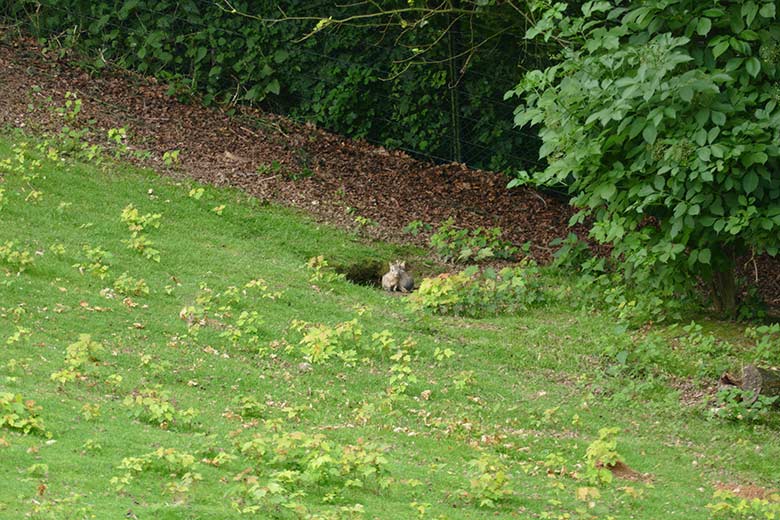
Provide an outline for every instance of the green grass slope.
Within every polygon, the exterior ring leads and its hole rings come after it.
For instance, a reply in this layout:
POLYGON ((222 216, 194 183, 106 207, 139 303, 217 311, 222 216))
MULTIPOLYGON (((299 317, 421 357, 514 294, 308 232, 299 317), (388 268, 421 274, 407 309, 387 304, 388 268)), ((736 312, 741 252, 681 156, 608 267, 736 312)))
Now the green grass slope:
MULTIPOLYGON (((606 371, 601 353, 632 340, 609 316, 575 309, 575 295, 559 279, 549 278, 550 303, 518 315, 479 320, 419 315, 408 310, 406 299, 338 278, 328 269, 305 266, 312 256, 343 263, 413 254, 385 244, 369 244, 283 208, 259 204, 238 192, 193 186, 119 163, 100 166, 44 157, 33 142, 7 136, 0 138, 0 462, 0 518, 99 518, 224 519, 248 515, 260 518, 645 518, 710 518, 716 482, 770 487, 780 479, 780 441, 774 428, 708 420, 700 407, 682 405, 669 377, 636 378, 623 371, 606 371), (586 455, 589 446, 598 459, 617 454, 633 472, 602 483, 586 455), (596 443, 601 428, 618 428, 618 433, 596 443), (132 204, 139 214, 123 221, 122 212, 132 204)), ((659 346, 669 372, 694 375, 709 352, 678 350, 701 344, 691 341, 659 346)))

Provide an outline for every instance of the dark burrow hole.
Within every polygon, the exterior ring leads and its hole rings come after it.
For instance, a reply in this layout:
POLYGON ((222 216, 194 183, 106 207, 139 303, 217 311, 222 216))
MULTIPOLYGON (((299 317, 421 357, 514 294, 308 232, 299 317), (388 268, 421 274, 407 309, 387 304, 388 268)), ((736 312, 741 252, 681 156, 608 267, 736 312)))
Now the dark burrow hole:
POLYGON ((381 287, 381 277, 387 272, 388 268, 387 262, 376 260, 365 260, 348 264, 334 265, 334 269, 339 273, 344 275, 346 279, 352 283, 366 286, 377 287, 381 287))

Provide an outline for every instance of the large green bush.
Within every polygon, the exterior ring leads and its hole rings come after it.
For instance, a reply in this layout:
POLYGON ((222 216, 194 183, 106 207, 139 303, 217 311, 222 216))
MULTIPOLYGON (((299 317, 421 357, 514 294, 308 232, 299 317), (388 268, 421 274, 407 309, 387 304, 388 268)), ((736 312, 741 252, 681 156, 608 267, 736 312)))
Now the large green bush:
POLYGON ((776 21, 776 1, 721 2, 716 0, 635 0, 619 2, 587 2, 580 17, 567 16, 563 3, 547 8, 540 22, 528 35, 555 39, 565 45, 562 62, 552 67, 527 73, 514 92, 523 99, 515 114, 517 125, 538 125, 543 144, 539 153, 549 165, 534 176, 541 183, 567 183, 574 194, 572 203, 581 210, 575 220, 593 217, 592 237, 614 245, 614 255, 624 264, 627 274, 650 273, 664 280, 694 279, 699 275, 712 281, 716 303, 724 311, 733 312, 735 305, 734 260, 743 254, 777 253, 780 246, 780 83, 780 26, 776 21))

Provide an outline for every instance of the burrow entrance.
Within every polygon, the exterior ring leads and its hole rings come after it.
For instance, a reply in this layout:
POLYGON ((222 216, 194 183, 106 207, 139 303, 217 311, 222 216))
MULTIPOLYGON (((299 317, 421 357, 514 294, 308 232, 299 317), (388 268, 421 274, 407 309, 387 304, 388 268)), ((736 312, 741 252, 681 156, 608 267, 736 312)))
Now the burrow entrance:
POLYGON ((381 287, 381 277, 388 271, 388 266, 387 262, 376 260, 363 260, 347 264, 334 265, 335 271, 344 275, 347 280, 355 284, 374 287, 381 287))

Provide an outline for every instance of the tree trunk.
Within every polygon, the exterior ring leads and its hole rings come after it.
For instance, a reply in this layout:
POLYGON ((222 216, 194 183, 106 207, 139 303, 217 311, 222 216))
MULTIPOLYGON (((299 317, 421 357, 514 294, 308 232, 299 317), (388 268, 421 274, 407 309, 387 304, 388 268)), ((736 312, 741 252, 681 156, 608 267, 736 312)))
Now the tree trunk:
POLYGON ((717 250, 713 250, 713 269, 711 283, 712 294, 716 312, 727 318, 732 318, 736 317, 737 305, 737 291, 735 275, 735 270, 734 249, 732 245, 727 245, 717 250))
POLYGON ((753 395, 750 402, 755 402, 759 395, 769 397, 780 396, 780 368, 763 368, 752 365, 743 367, 741 379, 727 372, 722 375, 718 385, 719 389, 723 389, 731 387, 738 387, 745 391, 750 391, 753 395))
POLYGON ((759 395, 769 397, 780 396, 780 369, 760 368, 753 365, 749 365, 743 368, 742 381, 741 389, 753 392, 753 402, 757 399, 759 395))
POLYGON ((717 271, 713 273, 712 284, 713 299, 715 304, 716 311, 723 316, 728 318, 732 318, 736 316, 737 303, 735 273, 732 265, 731 269, 717 271))
MULTIPOLYGON (((448 18, 450 26, 447 32, 448 44, 448 84, 450 101, 451 133, 451 160, 459 163, 463 161, 462 148, 462 123, 460 115, 461 106, 459 93, 460 77, 463 72, 460 68, 462 60, 461 54, 462 44, 460 29, 460 21, 456 19, 456 15, 450 14, 448 18)), ((450 5, 454 9, 460 7, 460 0, 453 0, 450 5)))

